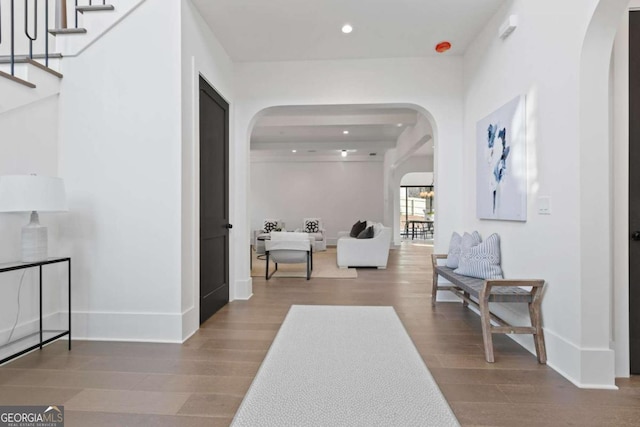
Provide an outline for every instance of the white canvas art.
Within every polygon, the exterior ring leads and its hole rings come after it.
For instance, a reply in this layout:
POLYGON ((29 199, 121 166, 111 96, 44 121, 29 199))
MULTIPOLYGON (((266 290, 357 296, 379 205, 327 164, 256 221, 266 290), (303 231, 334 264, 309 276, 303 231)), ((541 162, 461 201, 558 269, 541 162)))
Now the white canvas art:
POLYGON ((526 221, 527 178, 526 171, 526 96, 519 96, 487 117, 479 121, 477 125, 477 216, 481 219, 487 219, 521 221, 526 221))

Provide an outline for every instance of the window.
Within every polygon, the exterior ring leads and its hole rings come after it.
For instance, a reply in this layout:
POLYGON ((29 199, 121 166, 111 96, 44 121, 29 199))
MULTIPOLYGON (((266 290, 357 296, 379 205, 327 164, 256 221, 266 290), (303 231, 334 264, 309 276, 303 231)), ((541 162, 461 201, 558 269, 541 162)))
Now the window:
POLYGON ((429 212, 433 212, 433 204, 434 188, 431 184, 426 186, 401 186, 400 197, 400 226, 401 234, 406 237, 408 234, 407 224, 409 220, 424 220, 426 216, 429 212))

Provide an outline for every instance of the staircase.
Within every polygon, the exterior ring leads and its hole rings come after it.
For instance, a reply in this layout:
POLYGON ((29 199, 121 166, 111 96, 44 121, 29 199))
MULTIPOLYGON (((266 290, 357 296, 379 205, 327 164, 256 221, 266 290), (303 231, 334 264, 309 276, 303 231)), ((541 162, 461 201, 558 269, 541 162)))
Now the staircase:
POLYGON ((61 62, 65 56, 76 56, 129 13, 144 0, 114 0, 122 4, 121 11, 104 0, 0 0, 0 113, 17 108, 59 93, 61 78, 61 62), (106 14, 103 18, 97 19, 91 16, 106 14))

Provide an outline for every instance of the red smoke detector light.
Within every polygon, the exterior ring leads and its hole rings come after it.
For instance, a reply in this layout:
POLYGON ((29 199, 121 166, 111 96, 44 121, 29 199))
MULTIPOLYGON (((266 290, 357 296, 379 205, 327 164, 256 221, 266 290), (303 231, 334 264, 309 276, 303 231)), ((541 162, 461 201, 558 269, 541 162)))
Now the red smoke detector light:
POLYGON ((451 43, 447 41, 444 41, 436 45, 435 50, 439 53, 443 53, 447 51, 451 48, 451 43))

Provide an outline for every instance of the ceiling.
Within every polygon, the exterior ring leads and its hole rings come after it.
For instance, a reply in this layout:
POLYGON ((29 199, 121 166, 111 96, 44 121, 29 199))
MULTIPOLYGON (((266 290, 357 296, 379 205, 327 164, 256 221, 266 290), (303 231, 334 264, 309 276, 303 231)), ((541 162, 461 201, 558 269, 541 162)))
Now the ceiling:
MULTIPOLYGON (((444 40, 450 41, 454 47, 444 55, 458 55, 463 53, 474 38, 506 0, 214 0, 192 0, 220 42, 234 61, 261 61, 420 57, 439 55, 435 51, 435 45, 444 40), (355 28, 351 34, 343 34, 340 29, 347 22, 355 28)), ((370 106, 311 106, 307 107, 278 107, 269 109, 258 121, 251 135, 252 160, 268 159, 329 160, 339 158, 342 150, 348 150, 348 160, 382 161, 385 151, 395 147, 400 134, 416 123, 418 113, 410 108, 370 106)), ((433 143, 426 143, 414 155, 433 155, 433 143)))
POLYGON ((464 53, 469 44, 497 10, 507 0, 268 0, 192 0, 230 56, 235 61, 262 61, 406 57, 422 57, 436 55, 434 46, 445 39, 454 45, 447 55, 458 55, 464 53), (340 31, 345 22, 353 25, 353 33, 346 35, 340 31))
POLYGON ((416 124, 418 112, 412 108, 369 105, 336 105, 328 106, 274 107, 267 110, 257 121, 251 135, 251 151, 253 160, 276 158, 328 160, 341 158, 341 150, 347 150, 349 159, 382 161, 386 150, 394 148, 400 135, 408 128, 416 124))

